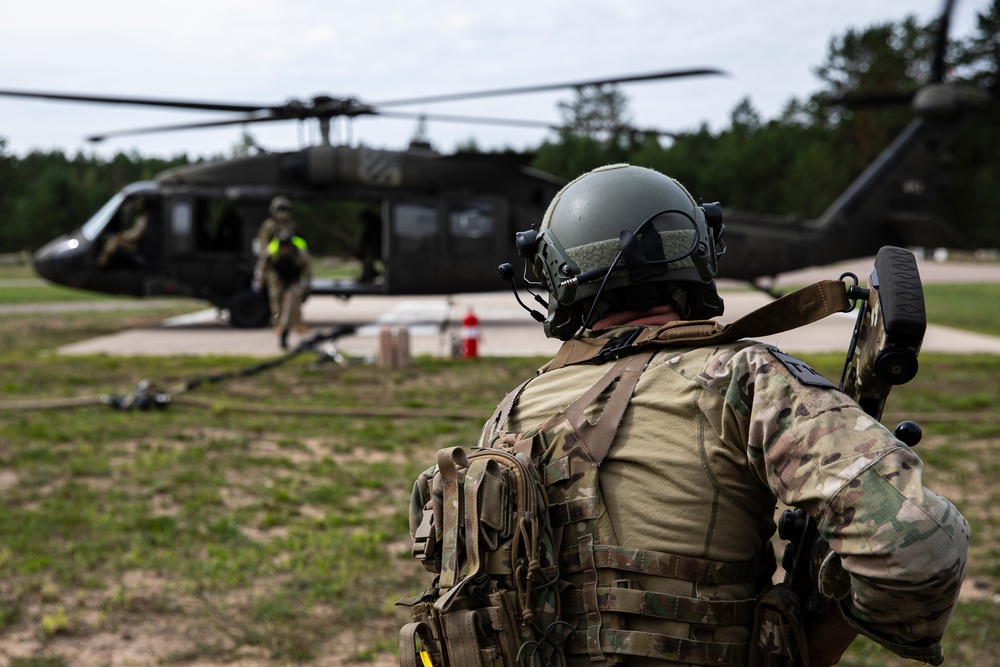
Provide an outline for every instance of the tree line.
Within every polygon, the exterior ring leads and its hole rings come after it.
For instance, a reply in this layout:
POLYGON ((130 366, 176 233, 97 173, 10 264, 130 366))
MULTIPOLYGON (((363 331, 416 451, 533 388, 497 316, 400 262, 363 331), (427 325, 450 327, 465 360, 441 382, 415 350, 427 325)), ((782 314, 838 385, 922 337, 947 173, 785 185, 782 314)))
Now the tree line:
MULTIPOLYGON (((823 87, 806 99, 790 99, 778 118, 765 121, 746 98, 732 110, 729 128, 715 134, 704 125, 697 131, 679 135, 664 146, 659 138, 629 130, 626 101, 619 91, 607 87, 578 92, 575 100, 560 105, 567 128, 557 139, 538 147, 535 167, 569 178, 602 164, 621 161, 655 168, 681 181, 697 197, 722 201, 724 206, 748 211, 817 217, 914 118, 908 102, 888 104, 887 99, 902 98, 930 79, 936 43, 936 20, 921 24, 913 16, 903 20, 874 25, 831 38, 825 62, 815 69, 823 87), (846 95, 872 103, 849 108, 834 102, 846 95)), ((953 158, 934 211, 954 225, 975 247, 1000 247, 1000 210, 991 198, 1000 181, 1000 0, 994 0, 978 15, 975 30, 969 37, 949 43, 946 62, 953 64, 947 79, 977 90, 986 99, 968 114, 952 149, 953 158)))
MULTIPOLYGON (((697 196, 721 200, 724 206, 748 211, 817 217, 913 118, 908 104, 847 107, 833 103, 842 96, 913 92, 930 77, 935 47, 935 22, 921 23, 911 16, 899 21, 877 24, 832 38, 825 61, 815 69, 823 87, 807 98, 789 100, 778 118, 765 120, 746 98, 732 110, 729 127, 716 133, 703 124, 698 130, 677 134, 669 141, 631 127, 627 99, 618 88, 606 86, 578 90, 574 99, 559 104, 565 128, 534 151, 534 167, 568 179, 602 164, 625 162, 655 168, 680 180, 697 196)), ((76 227, 126 183, 151 178, 162 170, 192 162, 185 154, 168 160, 121 153, 110 159, 81 155, 68 157, 59 152, 33 152, 21 158, 11 154, 0 136, 0 209, 5 213, 0 229, 0 253, 37 249, 44 242, 76 227)), ((977 247, 1000 247, 1000 209, 991 197, 1000 178, 1000 0, 993 0, 978 16, 973 34, 949 45, 947 61, 953 64, 948 80, 964 83, 990 98, 969 114, 953 148, 954 161, 935 208, 977 247)), ((333 253, 334 249, 321 236, 310 243, 317 254, 333 253)), ((477 150, 472 142, 461 150, 477 150)))

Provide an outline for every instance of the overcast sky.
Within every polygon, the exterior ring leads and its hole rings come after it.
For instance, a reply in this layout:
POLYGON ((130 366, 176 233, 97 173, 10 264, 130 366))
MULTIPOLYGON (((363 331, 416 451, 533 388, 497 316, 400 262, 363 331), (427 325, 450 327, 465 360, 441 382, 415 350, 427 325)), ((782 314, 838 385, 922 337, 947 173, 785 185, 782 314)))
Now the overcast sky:
MULTIPOLYGON (((154 3, 141 0, 8 0, 0 24, 0 89, 134 96, 245 103, 272 104, 319 94, 356 97, 369 104, 415 96, 581 80, 683 68, 714 67, 729 75, 625 85, 635 124, 677 130, 695 129, 704 121, 714 130, 727 126, 732 108, 746 96, 766 119, 775 117, 791 97, 804 98, 821 87, 812 70, 824 62, 832 35, 913 14, 923 23, 941 12, 941 0, 511 0, 478 3, 467 0, 180 0, 154 3)), ((228 116, 202 112, 0 98, 0 131, 8 150, 20 155, 32 149, 97 152, 103 155, 135 149, 146 156, 228 154, 240 138, 241 126, 116 139, 95 146, 84 141, 87 135, 111 130, 221 119, 228 116)), ((571 99, 571 91, 409 107, 411 111, 559 121, 556 101, 571 99)), ((553 134, 544 131, 429 122, 427 131, 436 148, 449 150, 472 137, 482 149, 531 147, 553 134)), ((414 133, 415 121, 365 117, 354 122, 349 139, 372 146, 402 148, 414 133)), ((258 143, 272 150, 292 150, 316 138, 316 129, 292 121, 249 126, 258 143)), ((958 0, 951 35, 967 36, 988 0, 958 0)))

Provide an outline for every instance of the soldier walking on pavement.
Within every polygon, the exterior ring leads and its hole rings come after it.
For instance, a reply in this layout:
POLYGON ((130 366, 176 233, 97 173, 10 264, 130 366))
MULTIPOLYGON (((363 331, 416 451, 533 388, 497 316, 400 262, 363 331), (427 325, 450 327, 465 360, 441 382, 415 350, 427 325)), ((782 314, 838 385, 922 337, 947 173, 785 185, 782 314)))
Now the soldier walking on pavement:
POLYGON ((308 297, 312 275, 311 261, 305 241, 288 230, 282 230, 269 243, 259 256, 255 271, 255 284, 263 288, 266 284, 275 332, 279 337, 279 342, 282 349, 288 349, 288 334, 291 326, 297 326, 301 319, 301 304, 308 297))
POLYGON ((295 224, 291 217, 291 202, 287 196, 279 195, 273 198, 269 206, 269 217, 260 225, 257 236, 255 252, 259 255, 266 251, 270 242, 280 231, 285 230, 295 232, 295 224))
MULTIPOLYGON (((294 235, 296 231, 296 225, 291 216, 291 200, 282 194, 273 198, 269 206, 269 217, 260 225, 255 242, 255 251, 258 257, 267 253, 272 240, 284 231, 294 235)), ((296 330, 301 333, 308 329, 301 320, 301 311, 297 311, 295 318, 292 323, 296 330)), ((271 305, 272 318, 276 316, 277 311, 272 300, 271 305)))
POLYGON ((481 445, 494 446, 504 434, 531 433, 584 408, 593 431, 609 429, 610 445, 599 454, 588 452, 588 443, 567 440, 552 456, 545 473, 555 476, 570 520, 561 528, 561 553, 566 555, 558 588, 569 633, 565 650, 567 665, 759 664, 824 666, 836 664, 859 632, 905 657, 940 664, 943 659, 940 642, 957 603, 967 555, 969 524, 948 500, 922 487, 922 460, 847 396, 787 354, 752 340, 702 343, 724 309, 714 281, 723 249, 721 207, 698 205, 682 185, 657 171, 615 164, 589 172, 567 185, 552 201, 538 229, 518 234, 518 247, 548 291, 545 335, 567 341, 555 359, 506 398, 485 430, 481 445), (812 617, 761 622, 761 606, 772 590, 774 513, 777 500, 808 512, 832 550, 824 563, 849 578, 849 592, 812 617), (626 401, 610 388, 582 408, 577 402, 627 359, 616 386, 625 385, 626 401), (615 352, 652 339, 673 343, 651 346, 611 364, 615 352), (605 408, 622 416, 616 425, 601 417, 605 408))

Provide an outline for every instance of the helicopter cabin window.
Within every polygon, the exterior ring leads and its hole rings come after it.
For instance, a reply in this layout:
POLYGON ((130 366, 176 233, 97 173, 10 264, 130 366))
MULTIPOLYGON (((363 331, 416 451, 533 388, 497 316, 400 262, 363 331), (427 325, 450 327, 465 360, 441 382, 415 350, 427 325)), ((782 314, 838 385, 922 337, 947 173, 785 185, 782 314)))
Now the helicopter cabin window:
POLYGON ((432 205, 403 203, 393 206, 392 227, 398 250, 404 253, 416 253, 430 251, 433 247, 433 239, 438 233, 438 209, 432 205))
POLYGON ((179 254, 195 252, 228 252, 240 250, 242 218, 233 203, 227 200, 200 198, 193 200, 179 200, 173 202, 170 214, 170 226, 173 251, 179 254))
POLYGON ((185 253, 193 251, 193 207, 191 201, 175 201, 171 209, 170 220, 171 237, 173 241, 172 246, 175 253, 185 253))
POLYGON ((240 250, 242 218, 233 202, 229 200, 209 199, 198 199, 195 206, 195 242, 197 251, 214 252, 228 252, 240 250))
POLYGON ((448 221, 449 241, 452 251, 472 255, 488 255, 492 249, 495 229, 496 213, 495 207, 492 203, 484 202, 457 202, 449 206, 448 213, 448 221))

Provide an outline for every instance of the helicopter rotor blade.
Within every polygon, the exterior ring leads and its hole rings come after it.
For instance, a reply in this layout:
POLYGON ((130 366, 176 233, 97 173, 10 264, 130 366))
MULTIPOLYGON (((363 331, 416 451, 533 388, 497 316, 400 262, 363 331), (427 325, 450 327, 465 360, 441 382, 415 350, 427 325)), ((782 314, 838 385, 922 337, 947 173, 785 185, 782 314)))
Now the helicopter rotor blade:
POLYGON ((97 143, 109 138, 127 136, 194 129, 279 121, 291 119, 286 117, 274 116, 263 116, 255 117, 251 116, 240 118, 223 120, 150 127, 111 131, 86 137, 87 141, 97 143))
POLYGON ((272 108, 270 105, 256 105, 194 101, 103 95, 85 95, 81 94, 10 90, 0 90, 0 96, 67 101, 161 107, 216 111, 221 111, 251 113, 272 108))
POLYGON ((397 111, 378 111, 374 116, 379 117, 405 119, 423 119, 428 121, 479 124, 546 129, 559 129, 559 126, 550 122, 521 119, 511 119, 442 114, 428 114, 419 112, 397 111))
POLYGON ((948 43, 948 35, 950 26, 951 16, 954 5, 954 0, 946 0, 944 9, 938 21, 935 43, 935 48, 931 71, 931 82, 942 82, 946 69, 946 62, 945 60, 948 43))
POLYGON ((375 107, 398 106, 461 100, 468 99, 522 94, 610 84, 640 82, 664 79, 708 75, 725 75, 723 71, 710 68, 694 68, 696 69, 673 70, 592 80, 546 84, 450 94, 436 95, 387 101, 371 104, 375 107))
MULTIPOLYGON (((0 96, 47 100, 129 105, 180 109, 242 113, 247 115, 239 118, 112 131, 87 137, 88 141, 96 142, 113 137, 192 129, 296 119, 317 118, 323 122, 336 117, 357 117, 367 115, 376 115, 417 118, 427 115, 413 112, 384 112, 379 107, 429 103, 528 93, 611 84, 640 82, 674 78, 708 75, 723 75, 723 71, 710 68, 695 68, 628 75, 599 79, 517 87, 387 101, 377 105, 365 104, 352 97, 333 97, 322 95, 303 101, 293 99, 278 105, 259 105, 191 100, 0 89, 0 96)), ((545 122, 525 120, 438 115, 430 118, 444 122, 477 123, 554 129, 559 130, 560 126, 545 122)), ((655 130, 642 130, 648 134, 674 136, 670 132, 655 130)))
MULTIPOLYGON (((847 94, 828 100, 831 104, 843 106, 850 108, 882 108, 911 103, 918 90, 910 91, 889 91, 851 94, 847 94)), ((951 16, 954 6, 954 0, 945 0, 942 13, 937 20, 930 77, 927 83, 939 83, 943 82, 947 66, 945 58, 947 54, 948 36, 951 16)))
POLYGON ((913 101, 916 91, 900 91, 898 92, 879 92, 852 94, 846 94, 829 100, 830 104, 852 108, 883 108, 908 104, 913 101))
MULTIPOLYGON (((512 119, 457 115, 443 114, 428 114, 417 112, 395 111, 379 111, 375 115, 380 117, 406 119, 421 119, 434 122, 448 122, 478 124, 559 130, 573 130, 565 125, 555 124, 551 122, 522 119, 512 119)), ((618 129, 631 133, 676 138, 676 133, 670 131, 654 128, 635 128, 626 126, 618 129)))

